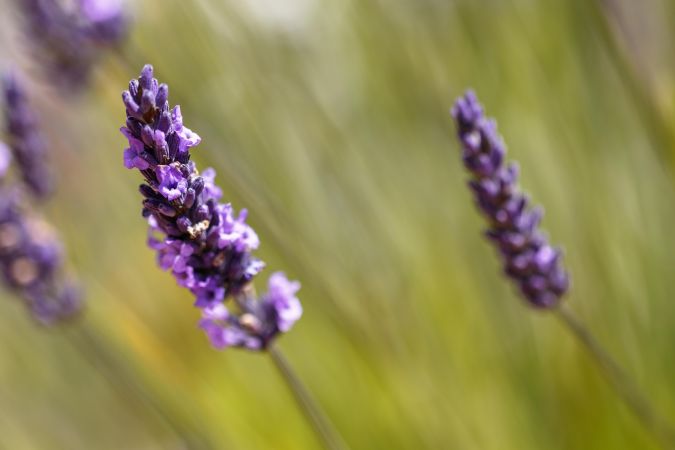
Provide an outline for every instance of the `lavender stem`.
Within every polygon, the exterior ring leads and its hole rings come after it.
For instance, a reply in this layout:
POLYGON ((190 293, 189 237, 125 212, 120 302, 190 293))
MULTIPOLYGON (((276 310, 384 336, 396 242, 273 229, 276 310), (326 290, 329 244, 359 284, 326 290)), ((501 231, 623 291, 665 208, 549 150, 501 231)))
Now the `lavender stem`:
POLYGON ((636 383, 594 337, 587 327, 577 318, 571 310, 563 304, 555 310, 556 315, 562 322, 583 345, 591 357, 600 367, 603 374, 616 393, 642 424, 659 442, 664 449, 675 449, 675 432, 669 422, 657 412, 653 405, 642 392, 636 383))
POLYGON ((294 371, 282 352, 275 345, 271 345, 268 350, 272 360, 292 394, 301 410, 305 416, 325 448, 329 450, 344 450, 349 448, 335 429, 330 421, 299 378, 294 371))

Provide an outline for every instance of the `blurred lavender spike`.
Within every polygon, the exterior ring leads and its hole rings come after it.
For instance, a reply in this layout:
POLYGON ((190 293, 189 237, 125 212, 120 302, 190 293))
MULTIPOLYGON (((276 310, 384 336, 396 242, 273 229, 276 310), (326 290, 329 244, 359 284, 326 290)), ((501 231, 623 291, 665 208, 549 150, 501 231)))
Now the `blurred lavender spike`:
POLYGON ((27 27, 27 32, 40 60, 40 66, 46 68, 52 81, 71 89, 77 89, 85 85, 90 73, 102 50, 119 44, 127 34, 129 21, 122 4, 121 0, 78 0, 72 3, 55 0, 19 0, 19 5, 23 11, 27 27))
POLYGON ((201 138, 184 125, 179 105, 170 109, 168 101, 168 85, 159 83, 153 76, 153 66, 145 65, 138 79, 132 80, 121 96, 126 109, 126 126, 120 129, 130 144, 124 152, 124 167, 138 169, 146 180, 139 190, 143 196, 143 216, 147 218, 150 227, 149 246, 157 251, 157 262, 163 270, 170 270, 180 286, 188 288, 195 297, 195 305, 203 310, 201 325, 215 348, 241 347, 253 350, 264 350, 278 334, 288 331, 303 312, 296 295, 300 283, 288 281, 282 273, 273 274, 269 282, 269 293, 256 298, 251 282, 265 264, 250 253, 260 245, 255 231, 245 222, 247 212, 243 209, 237 216, 231 205, 218 202, 223 192, 214 184, 215 170, 207 169, 200 175, 191 159, 191 149, 201 143, 201 138), (234 305, 226 306, 228 298, 234 299, 234 305))
MULTIPOLYGON (((62 247, 57 236, 48 224, 27 212, 23 206, 20 190, 3 185, 0 189, 0 273, 6 286, 23 298, 35 319, 41 324, 50 325, 67 319, 77 314, 81 307, 79 291, 74 284, 64 281, 60 275, 63 257, 62 247)), ((6 169, 11 157, 5 144, 0 144, 0 167, 6 169)))
POLYGON ((474 92, 469 91, 457 100, 450 113, 456 122, 458 137, 463 149, 463 162, 474 178, 468 183, 474 194, 478 207, 489 220, 489 228, 486 234, 497 245, 503 258, 506 274, 517 283, 522 294, 531 305, 541 308, 554 308, 568 289, 568 275, 561 265, 561 251, 550 246, 538 227, 543 211, 539 208, 530 208, 528 199, 517 187, 518 170, 515 164, 504 165, 506 149, 497 131, 496 121, 486 118, 474 92))
POLYGON ((53 190, 53 182, 46 157, 46 147, 44 139, 40 132, 37 117, 28 103, 25 92, 14 73, 6 73, 3 82, 3 92, 6 121, 6 129, 9 145, 17 162, 23 181, 30 191, 38 198, 46 198, 53 190))
POLYGON ((107 45, 115 45, 121 41, 125 36, 128 30, 129 20, 124 9, 124 5, 122 0, 79 0, 79 8, 83 22, 82 28, 85 34, 97 43, 107 45))

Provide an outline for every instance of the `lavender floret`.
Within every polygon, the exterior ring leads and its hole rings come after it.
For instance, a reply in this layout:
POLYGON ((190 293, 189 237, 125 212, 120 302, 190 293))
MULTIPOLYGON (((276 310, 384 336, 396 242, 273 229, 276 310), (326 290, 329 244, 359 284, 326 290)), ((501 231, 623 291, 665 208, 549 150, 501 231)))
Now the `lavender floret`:
POLYGON ((29 104, 24 90, 13 73, 8 73, 3 79, 3 92, 5 108, 7 138, 19 168, 23 181, 33 194, 37 197, 43 198, 49 195, 53 189, 53 183, 52 176, 48 168, 46 156, 46 144, 40 132, 37 118, 29 104))
POLYGON ((253 293, 252 280, 264 267, 264 263, 251 254, 259 245, 258 235, 246 222, 246 209, 237 214, 230 204, 219 202, 222 192, 214 183, 215 171, 209 168, 200 174, 191 158, 191 149, 201 143, 201 138, 184 125, 180 107, 170 108, 168 101, 168 85, 159 83, 153 76, 153 66, 145 65, 138 79, 131 80, 129 87, 122 95, 127 117, 126 126, 120 130, 130 143, 123 157, 125 167, 139 170, 146 181, 138 188, 144 198, 142 214, 149 222, 149 246, 157 251, 158 266, 171 272, 179 285, 190 290, 195 298, 195 305, 203 310, 201 325, 216 348, 236 346, 259 350, 264 349, 279 333, 287 331, 300 316, 302 310, 295 294, 300 284, 290 282, 281 274, 274 274, 270 279, 269 293, 258 298, 253 293), (229 308, 225 303, 233 298, 229 308))
MULTIPOLYGON (((23 207, 21 192, 14 188, 3 186, 0 190, 0 272, 5 286, 22 297, 34 317, 40 324, 49 325, 69 319, 78 313, 81 308, 80 293, 75 284, 64 281, 61 275, 63 262, 63 252, 58 238, 50 227, 43 221, 30 215, 23 207)), ((0 162, 5 168, 10 158, 7 148, 2 144, 0 148, 0 162)))
POLYGON ((278 333, 288 331, 300 317, 302 313, 302 308, 296 294, 300 287, 300 283, 289 281, 283 273, 277 272, 270 277, 268 291, 258 299, 241 298, 238 303, 241 314, 237 316, 232 315, 224 304, 220 303, 203 308, 202 319, 198 325, 205 331, 214 348, 241 347, 253 350, 265 349, 269 343, 278 333))
POLYGON ((561 263, 561 250, 550 246, 538 227, 544 211, 540 208, 530 208, 528 198, 517 188, 518 168, 514 163, 504 165, 506 149, 497 131, 496 121, 484 117, 483 109, 472 90, 468 92, 457 100, 451 112, 456 122, 458 137, 463 148, 463 162, 473 177, 469 183, 478 207, 489 220, 489 228, 486 234, 498 247, 503 258, 506 274, 516 282, 522 294, 531 305, 541 308, 554 308, 568 289, 569 281, 568 276, 561 263))

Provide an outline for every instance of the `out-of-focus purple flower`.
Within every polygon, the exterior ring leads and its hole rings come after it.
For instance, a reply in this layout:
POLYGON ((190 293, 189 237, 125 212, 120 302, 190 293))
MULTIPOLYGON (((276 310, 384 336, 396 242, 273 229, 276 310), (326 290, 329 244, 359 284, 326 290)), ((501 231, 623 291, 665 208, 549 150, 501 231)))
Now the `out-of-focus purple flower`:
POLYGON ((11 152, 8 146, 4 142, 0 142, 0 179, 4 178, 6 173, 9 168, 12 158, 11 157, 11 152))
POLYGON ((216 173, 213 168, 206 168, 201 174, 204 181, 204 190, 203 194, 206 198, 210 199, 219 200, 222 196, 222 190, 215 183, 215 179, 216 173))
POLYGON ((479 208, 491 223, 486 234, 499 248, 504 260, 506 274, 514 280, 529 303, 539 308, 551 308, 556 306, 569 287, 568 275, 561 264, 561 251, 551 247, 538 228, 543 212, 541 208, 529 208, 528 199, 517 187, 518 168, 515 164, 504 165, 506 149, 497 131, 496 122, 485 117, 482 108, 473 92, 469 91, 457 100, 451 112, 456 122, 458 136, 463 149, 463 162, 474 178, 469 182, 479 208))
POLYGON ((123 4, 121 0, 80 0, 80 8, 84 16, 91 22, 97 23, 113 19, 119 17, 123 11, 123 4))
POLYGON ((84 33, 99 44, 115 44, 121 40, 127 32, 128 24, 128 18, 125 12, 122 0, 80 0, 79 3, 82 20, 82 28, 84 33))
POLYGON ((184 126, 180 107, 169 108, 168 85, 159 83, 153 76, 153 66, 145 65, 138 79, 131 80, 129 87, 122 95, 127 117, 126 126, 120 130, 130 143, 124 154, 124 167, 139 169, 146 182, 139 187, 143 197, 143 214, 149 225, 149 246, 157 252, 157 262, 162 269, 171 271, 179 285, 188 288, 195 298, 195 305, 204 311, 200 325, 216 348, 235 346, 262 350, 280 333, 287 331, 300 316, 302 309, 295 294, 300 284, 288 282, 283 275, 275 274, 270 280, 270 293, 257 298, 252 293, 252 280, 265 266, 250 253, 259 246, 259 237, 246 222, 246 209, 237 215, 230 204, 218 203, 223 192, 215 184, 215 170, 207 169, 200 175, 191 159, 190 149, 201 143, 201 137, 184 126))
POLYGON ((120 44, 127 33, 129 21, 120 0, 78 0, 72 3, 55 0, 20 0, 18 5, 22 8, 26 21, 28 34, 37 51, 41 61, 41 65, 47 68, 52 79, 70 88, 80 88, 88 79, 92 68, 104 49, 120 44))
POLYGON ((41 324, 49 325, 69 319, 78 313, 81 308, 81 300, 79 290, 75 284, 64 280, 61 274, 63 254, 61 245, 53 230, 43 221, 29 215, 22 206, 21 193, 15 189, 4 187, 0 189, 0 272, 5 285, 23 299, 35 319, 41 324))
POLYGON ((20 170, 23 181, 35 196, 43 198, 50 194, 53 188, 53 181, 47 163, 45 142, 40 132, 38 121, 27 100, 26 95, 17 78, 13 73, 7 73, 3 81, 4 107, 6 119, 6 130, 9 143, 20 170))
POLYGON ((4 79, 3 85, 6 119, 6 132, 10 146, 0 142, 0 226, 0 278, 5 286, 22 298, 38 322, 47 325, 62 321, 75 315, 81 308, 79 289, 75 284, 64 280, 62 275, 63 251, 58 237, 48 224, 38 218, 28 204, 28 199, 23 194, 24 186, 9 183, 5 176, 14 155, 23 183, 35 197, 43 198, 52 191, 51 177, 47 167, 45 142, 42 138, 36 118, 29 106, 26 95, 13 74, 8 74, 4 79))
POLYGON ((302 308, 296 294, 300 287, 300 283, 289 281, 283 273, 277 272, 270 277, 268 291, 258 299, 250 299, 244 298, 239 300, 238 307, 242 312, 237 315, 231 314, 225 306, 220 303, 204 308, 199 326, 205 331, 213 346, 219 348, 234 346, 256 350, 266 348, 271 340, 279 333, 288 331, 302 315, 302 308))
POLYGON ((296 281, 289 281, 282 272, 277 272, 270 277, 268 291, 262 298, 263 303, 268 305, 275 315, 277 328, 283 332, 289 330, 293 325, 302 315, 302 307, 300 302, 296 295, 300 288, 300 283, 296 281))

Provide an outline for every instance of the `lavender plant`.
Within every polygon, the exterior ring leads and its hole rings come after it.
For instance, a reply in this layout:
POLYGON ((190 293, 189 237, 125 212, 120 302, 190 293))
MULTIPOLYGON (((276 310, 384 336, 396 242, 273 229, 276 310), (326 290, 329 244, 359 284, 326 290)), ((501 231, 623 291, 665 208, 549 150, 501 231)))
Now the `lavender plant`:
POLYGON ((276 336, 289 330, 302 314, 302 308, 296 296, 300 283, 290 281, 281 273, 272 274, 267 294, 256 297, 251 282, 265 265, 250 253, 259 246, 258 236, 245 221, 247 213, 244 209, 237 215, 230 204, 220 203, 222 192, 214 183, 215 171, 207 168, 201 175, 191 159, 191 149, 200 143, 201 138, 184 125, 180 107, 169 108, 168 87, 153 78, 153 66, 145 65, 138 79, 132 80, 122 96, 126 111, 126 126, 120 129, 130 144, 124 153, 124 165, 129 169, 138 169, 146 180, 139 190, 144 197, 142 214, 148 219, 150 230, 149 246, 157 251, 157 262, 163 270, 170 270, 180 286, 188 288, 195 298, 195 306, 202 309, 201 325, 215 348, 242 347, 252 350, 265 350, 276 336), (233 299, 233 305, 225 306, 228 299, 233 299))
POLYGON ((504 165, 506 149, 497 131, 496 121, 485 117, 483 110, 473 91, 468 91, 452 106, 451 115, 455 120, 458 138, 463 150, 463 163, 472 176, 469 183, 478 207, 489 221, 489 228, 485 235, 497 245, 502 256, 506 275, 517 284, 523 297, 533 306, 551 310, 557 314, 569 331, 575 335, 599 365, 617 393, 647 429, 652 432, 665 448, 675 448, 675 432, 671 424, 658 413, 636 384, 604 349, 585 326, 567 309, 559 302, 569 287, 569 278, 561 263, 561 251, 550 246, 538 226, 543 213, 541 208, 530 208, 528 199, 516 186, 518 171, 516 164, 504 165))
POLYGON ((121 97, 126 109, 126 125, 120 129, 130 145, 124 152, 124 165, 129 169, 138 169, 146 181, 138 188, 144 197, 142 213, 149 223, 149 246, 157 252, 157 260, 160 267, 171 272, 179 285, 190 290, 195 299, 194 303, 203 313, 199 324, 215 348, 238 347, 259 351, 267 351, 323 444, 330 449, 345 448, 341 439, 278 349, 270 344, 282 333, 289 331, 302 314, 302 308, 296 294, 301 284, 289 280, 279 271, 269 278, 267 293, 256 296, 252 280, 264 268, 264 263, 251 254, 259 245, 258 236, 246 222, 246 209, 236 215, 230 203, 221 203, 222 191, 214 184, 215 170, 207 169, 200 174, 191 158, 191 150, 201 142, 201 138, 185 126, 179 105, 170 109, 168 98, 168 85, 159 83, 153 76, 153 66, 145 65, 138 79, 132 79, 121 97))
POLYGON ((86 82, 95 63, 103 50, 116 46, 124 37, 128 28, 128 18, 124 11, 121 0, 77 0, 73 2, 64 2, 56 0, 20 0, 19 4, 25 18, 27 33, 39 56, 41 66, 49 71, 50 78, 70 88, 78 88, 86 82))
POLYGON ((560 263, 561 251, 549 245, 546 238, 538 228, 543 212, 541 208, 530 208, 528 197, 517 188, 518 168, 515 163, 504 165, 506 150, 501 138, 497 133, 496 122, 484 117, 482 108, 473 92, 469 91, 457 100, 451 112, 456 121, 458 136, 463 148, 463 159, 465 166, 473 176, 469 184, 479 208, 489 221, 489 229, 486 234, 498 247, 503 258, 506 274, 516 282, 526 300, 535 307, 548 308, 555 307, 568 288, 568 276, 560 263))

